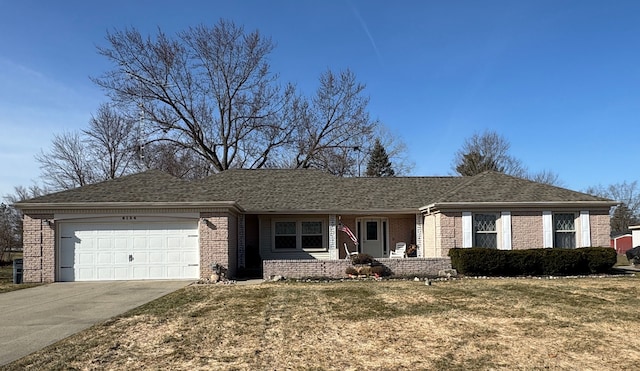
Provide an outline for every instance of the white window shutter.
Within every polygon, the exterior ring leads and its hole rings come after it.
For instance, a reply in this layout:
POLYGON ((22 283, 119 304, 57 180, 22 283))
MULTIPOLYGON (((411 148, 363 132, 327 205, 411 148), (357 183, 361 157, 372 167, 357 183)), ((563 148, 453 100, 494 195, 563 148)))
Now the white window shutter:
POLYGON ((553 219, 551 211, 542 211, 543 227, 543 248, 549 248, 553 247, 553 219))
POLYGON ((589 211, 587 210, 585 211, 580 211, 581 238, 581 247, 591 247, 590 230, 590 222, 589 211))
POLYGON ((463 237, 462 246, 464 248, 472 247, 473 242, 472 217, 471 212, 462 212, 462 233, 463 237))
POLYGON ((511 215, 509 211, 505 211, 501 213, 502 229, 502 240, 498 247, 503 250, 512 250, 511 229, 511 215))

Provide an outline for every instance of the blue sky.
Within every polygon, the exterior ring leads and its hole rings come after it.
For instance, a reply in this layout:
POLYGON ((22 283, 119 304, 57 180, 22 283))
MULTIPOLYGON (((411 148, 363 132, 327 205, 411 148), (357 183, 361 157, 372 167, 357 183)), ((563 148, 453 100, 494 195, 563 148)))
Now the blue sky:
POLYGON ((640 151, 640 1, 539 0, 529 1, 368 1, 364 0, 292 1, 64 1, 0 0, 0 196, 11 192, 16 185, 27 186, 38 180, 40 171, 33 155, 49 147, 53 134, 85 128, 92 113, 106 100, 103 92, 88 79, 110 69, 107 61, 96 53, 96 46, 105 46, 106 31, 134 27, 146 34, 155 33, 158 27, 170 34, 198 24, 214 25, 221 17, 272 38, 277 45, 270 58, 273 71, 279 73, 282 81, 294 81, 303 92, 311 94, 321 71, 350 68, 367 87, 371 113, 407 144, 409 157, 415 164, 413 175, 450 175, 454 152, 475 132, 494 130, 511 142, 511 153, 533 171, 550 170, 558 173, 565 187, 582 190, 589 186, 639 180, 640 151))

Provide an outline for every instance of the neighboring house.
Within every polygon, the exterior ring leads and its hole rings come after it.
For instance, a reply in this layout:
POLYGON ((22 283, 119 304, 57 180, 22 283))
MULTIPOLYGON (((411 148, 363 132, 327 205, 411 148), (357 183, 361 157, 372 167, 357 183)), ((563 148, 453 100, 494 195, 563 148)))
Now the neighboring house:
POLYGON ((611 238, 611 242, 610 246, 614 248, 618 254, 623 254, 629 250, 633 247, 632 240, 632 234, 628 233, 616 235, 611 238))
POLYGON ((640 246, 640 225, 635 225, 637 226, 630 226, 629 229, 631 230, 632 236, 632 246, 635 247, 640 246))
POLYGON ((20 202, 15 205, 24 212, 24 282, 91 280, 205 278, 211 275, 214 264, 223 266, 231 277, 241 268, 260 265, 262 260, 341 259, 345 257, 344 243, 353 251, 357 248, 337 227, 340 222, 349 227, 359 238, 359 251, 380 258, 387 257, 398 241, 417 245, 417 257, 446 257, 450 248, 477 246, 509 250, 513 249, 597 246, 609 246, 609 209, 617 203, 610 200, 492 172, 470 177, 421 177, 347 178, 337 177, 315 170, 229 170, 201 180, 181 180, 158 171, 150 171, 20 202))

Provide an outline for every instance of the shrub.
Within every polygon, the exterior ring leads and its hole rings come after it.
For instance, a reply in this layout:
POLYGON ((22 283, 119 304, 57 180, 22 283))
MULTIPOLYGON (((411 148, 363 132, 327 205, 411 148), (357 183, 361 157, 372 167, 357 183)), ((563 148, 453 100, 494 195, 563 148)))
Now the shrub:
POLYGON ((542 271, 542 256, 541 249, 533 249, 531 250, 514 250, 507 254, 504 254, 506 258, 505 267, 505 274, 509 276, 528 275, 540 274, 542 271))
POLYGON ((612 268, 616 264, 617 260, 617 255, 616 251, 612 248, 600 247, 589 247, 583 249, 587 257, 589 269, 591 273, 598 273, 605 272, 612 268))
POLYGON ((539 249, 517 250, 498 250, 482 248, 458 248, 450 250, 451 263, 453 268, 457 269, 460 273, 468 275, 508 276, 527 275, 569 275, 607 272, 616 262, 616 254, 613 249, 604 247, 590 247, 575 249, 539 249))
POLYGON ((384 276, 388 276, 392 273, 391 272, 388 267, 387 267, 383 265, 376 265, 371 267, 370 271, 371 273, 380 277, 384 276))
POLYGON ((351 260, 352 264, 356 265, 359 264, 372 264, 374 261, 373 257, 368 254, 360 253, 351 256, 351 260))
POLYGON ((359 275, 361 275, 370 276, 372 272, 371 271, 371 267, 367 266, 362 266, 357 269, 359 275))
POLYGON ((555 249, 543 249, 542 258, 542 270, 541 274, 546 275, 561 275, 582 274, 586 274, 590 273, 587 262, 583 253, 580 249, 570 249, 559 248, 555 249))
POLYGON ((506 267, 504 256, 498 250, 483 248, 467 248, 463 249, 458 248, 449 250, 452 267, 464 274, 475 275, 498 275, 505 271, 506 267))
POLYGON ((358 271, 355 267, 351 266, 348 266, 345 271, 346 274, 349 275, 358 275, 358 271))

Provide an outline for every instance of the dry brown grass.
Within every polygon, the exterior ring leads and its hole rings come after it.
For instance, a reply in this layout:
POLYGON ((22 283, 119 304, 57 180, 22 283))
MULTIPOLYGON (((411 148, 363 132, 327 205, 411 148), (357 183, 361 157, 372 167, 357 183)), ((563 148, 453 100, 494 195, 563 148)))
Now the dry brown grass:
POLYGON ((13 284, 13 265, 4 265, 0 267, 0 293, 23 289, 36 286, 40 284, 13 284))
POLYGON ((306 283, 274 283, 251 286, 191 286, 135 310, 125 315, 89 329, 9 365, 8 369, 106 369, 119 370, 142 369, 264 370, 309 369, 322 370, 475 369, 533 370, 552 369, 581 370, 615 370, 634 369, 640 362, 637 314, 640 303, 639 278, 626 276, 613 278, 547 279, 469 279, 440 282, 428 287, 422 282, 405 281, 306 283))

